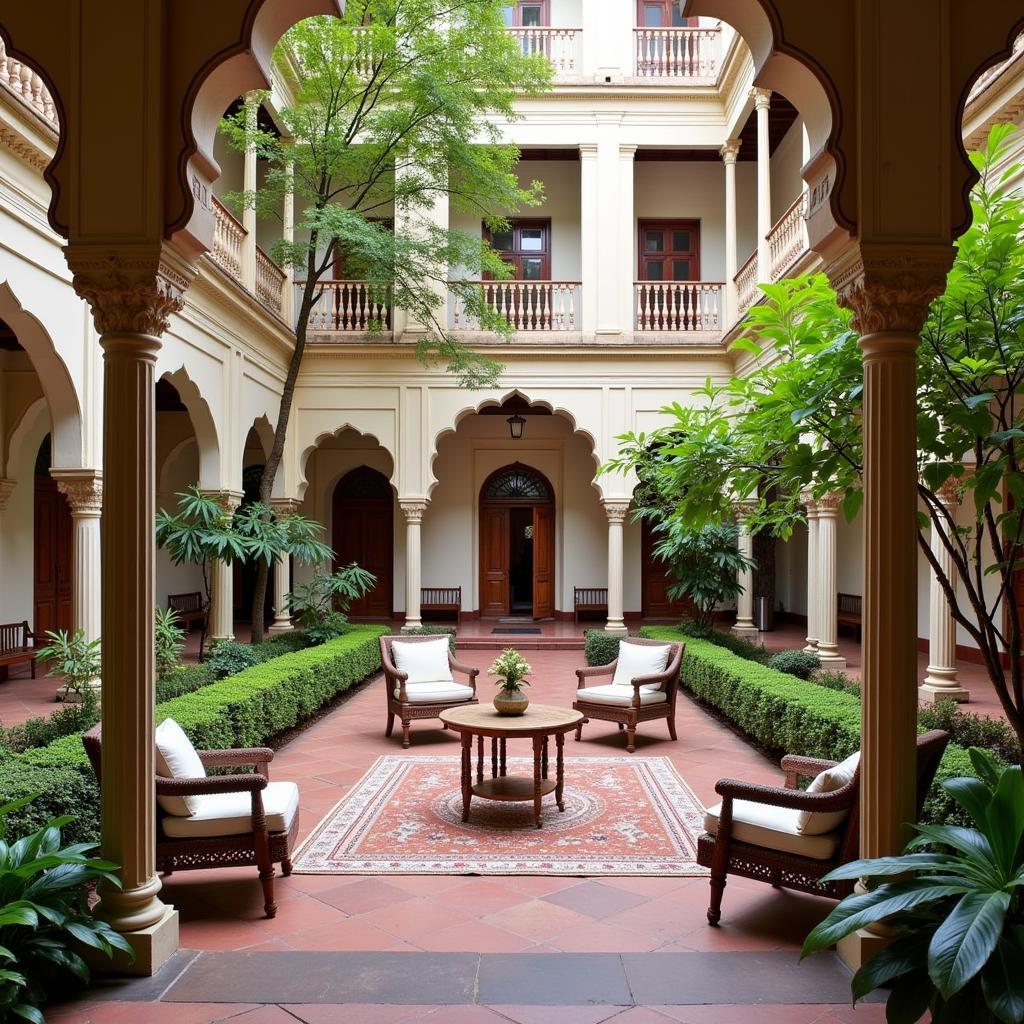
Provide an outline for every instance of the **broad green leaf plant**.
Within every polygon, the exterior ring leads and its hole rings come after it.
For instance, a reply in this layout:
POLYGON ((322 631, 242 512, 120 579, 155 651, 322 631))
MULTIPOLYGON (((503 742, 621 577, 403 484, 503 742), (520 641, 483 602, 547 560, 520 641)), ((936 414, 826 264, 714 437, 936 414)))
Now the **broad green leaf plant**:
MULTIPOLYGON (((1024 196, 1006 185, 1017 169, 1003 169, 1008 126, 992 128, 985 150, 971 155, 981 177, 972 194, 973 222, 959 240, 944 292, 931 305, 917 353, 919 487, 918 545, 946 594, 956 620, 977 645, 1008 721, 1024 744, 1024 640, 1014 576, 1024 564, 1024 471, 1021 466, 1024 412, 1019 396, 1024 383, 1024 196), (932 530, 953 563, 953 576, 946 572, 930 543, 932 530), (955 518, 946 510, 949 498, 963 501, 955 518)), ((847 519, 854 519, 862 503, 862 363, 850 310, 842 309, 823 274, 761 285, 765 300, 751 308, 744 321, 744 334, 733 346, 739 352, 738 374, 724 384, 707 383, 695 393, 693 405, 678 403, 663 409, 672 422, 661 431, 621 435, 619 454, 602 471, 634 472, 646 484, 641 513, 695 527, 726 521, 736 500, 756 498, 748 526, 786 539, 803 515, 802 500, 839 492, 847 519)))
MULTIPOLYGON (((280 217, 284 200, 295 203, 295 241, 274 244, 272 258, 293 270, 297 283, 295 344, 284 384, 274 438, 261 483, 260 500, 268 504, 281 459, 311 316, 332 300, 323 285, 338 265, 417 326, 417 355, 427 363, 440 363, 466 387, 493 386, 502 367, 461 344, 448 330, 446 289, 456 295, 483 330, 509 331, 505 319, 485 302, 478 282, 482 277, 507 278, 512 272, 480 234, 438 225, 431 214, 439 202, 496 230, 513 213, 542 199, 540 182, 521 183, 517 171, 519 149, 502 141, 502 125, 518 118, 514 100, 549 89, 553 70, 542 54, 527 54, 504 26, 502 0, 349 0, 342 17, 316 17, 299 23, 284 36, 274 56, 293 97, 275 109, 281 133, 264 127, 244 109, 222 121, 222 130, 233 147, 254 149, 267 168, 257 189, 227 197, 238 206, 254 209, 258 217, 280 217)), ((266 570, 259 566, 252 615, 254 639, 262 639, 266 570)))
POLYGON ((930 1012, 932 1024, 1018 1024, 1024 1020, 1024 785, 1021 766, 1002 766, 989 753, 974 747, 969 751, 977 777, 947 779, 942 786, 975 823, 973 828, 950 825, 918 825, 904 855, 852 862, 825 876, 830 880, 866 878, 869 889, 845 898, 807 938, 802 955, 825 949, 858 929, 884 918, 895 934, 894 940, 862 966, 851 981, 855 1002, 882 985, 890 986, 886 1018, 889 1024, 914 1024, 930 1012))
POLYGON ((343 633, 347 622, 347 614, 352 603, 369 593, 377 583, 377 576, 353 562, 331 573, 317 570, 310 581, 296 585, 287 599, 289 609, 298 619, 309 641, 314 644, 323 643, 343 633))
POLYGON ((37 660, 49 666, 48 676, 64 678, 63 700, 73 694, 83 697, 91 693, 91 684, 101 675, 101 638, 87 640, 84 630, 77 629, 69 633, 65 630, 46 631, 47 644, 38 651, 37 660))
POLYGON ((69 974, 87 984, 90 971, 75 947, 88 946, 111 958, 117 950, 131 960, 132 950, 124 938, 103 921, 92 916, 88 900, 88 885, 101 881, 120 888, 116 864, 90 856, 92 844, 61 845, 61 827, 73 820, 70 816, 55 819, 42 829, 9 844, 4 838, 4 817, 33 800, 33 796, 0 806, 0 1021, 22 1020, 34 1024, 45 1024, 41 1006, 54 986, 67 980, 69 974))

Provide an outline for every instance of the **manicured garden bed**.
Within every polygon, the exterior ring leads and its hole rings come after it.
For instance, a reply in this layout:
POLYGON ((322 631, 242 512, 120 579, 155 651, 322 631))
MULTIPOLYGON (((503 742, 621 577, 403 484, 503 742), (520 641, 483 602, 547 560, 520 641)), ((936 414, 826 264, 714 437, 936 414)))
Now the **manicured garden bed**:
MULTIPOLYGON (((390 631, 385 627, 355 626, 343 636, 322 645, 284 654, 230 677, 156 705, 156 723, 173 716, 199 748, 266 746, 274 737, 304 722, 340 693, 380 669, 379 636, 390 631)), ((71 813, 77 819, 64 830, 69 841, 95 841, 99 832, 99 792, 77 733, 20 754, 0 752, 0 792, 7 801, 39 792, 38 798, 6 819, 11 839, 38 828, 51 818, 71 813)))

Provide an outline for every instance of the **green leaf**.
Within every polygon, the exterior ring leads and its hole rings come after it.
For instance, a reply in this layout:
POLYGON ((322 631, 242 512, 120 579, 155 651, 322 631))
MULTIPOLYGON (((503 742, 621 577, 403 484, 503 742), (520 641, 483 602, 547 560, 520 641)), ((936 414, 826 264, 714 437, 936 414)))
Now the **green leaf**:
POLYGON ((917 1024, 927 1012, 935 989, 925 971, 921 971, 901 978, 895 981, 886 1004, 886 1024, 917 1024))
POLYGON ((871 992, 899 977, 915 972, 921 973, 926 969, 929 935, 914 934, 897 938, 870 958, 855 974, 851 984, 853 999, 857 1002, 871 992))
POLYGON ((42 1013, 37 1007, 24 1003, 16 1003, 10 1007, 12 1013, 33 1024, 45 1024, 45 1019, 42 1013))
POLYGON ((1024 960, 1024 948, 1003 936, 997 944, 995 952, 989 959, 982 971, 981 984, 986 1003, 995 1015, 1006 1024, 1017 1024, 1024 1019, 1024 972, 1020 969, 1024 960))
POLYGON ((928 950, 928 972, 934 984, 945 999, 949 999, 983 968, 999 940, 1010 901, 1008 892, 965 894, 953 911, 942 923, 933 936, 928 950))

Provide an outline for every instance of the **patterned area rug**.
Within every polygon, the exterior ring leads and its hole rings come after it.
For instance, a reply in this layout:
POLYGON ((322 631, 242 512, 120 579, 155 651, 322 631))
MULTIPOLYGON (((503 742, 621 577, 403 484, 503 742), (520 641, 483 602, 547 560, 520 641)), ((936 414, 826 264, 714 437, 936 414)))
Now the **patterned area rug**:
MULTIPOLYGON (((552 796, 544 797, 543 829, 534 828, 531 803, 498 803, 474 796, 468 823, 462 823, 459 758, 448 756, 388 756, 381 756, 361 781, 338 803, 303 843, 293 859, 295 872, 313 874, 435 874, 627 876, 704 876, 707 872, 695 863, 696 837, 702 833, 703 808, 667 757, 583 757, 566 759, 565 812, 559 812, 552 796)), ((532 775, 532 758, 508 758, 508 773, 532 775)))

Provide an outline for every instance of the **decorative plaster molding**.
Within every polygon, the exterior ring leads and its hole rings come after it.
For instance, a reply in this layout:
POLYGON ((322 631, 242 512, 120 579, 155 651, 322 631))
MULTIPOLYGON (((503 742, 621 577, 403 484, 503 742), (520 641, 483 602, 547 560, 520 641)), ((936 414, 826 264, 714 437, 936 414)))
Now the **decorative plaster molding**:
POLYGON ((298 514, 302 504, 301 500, 297 498, 272 498, 269 503, 274 512, 279 516, 288 516, 298 514))
POLYGON ((816 513, 817 509, 817 505, 812 493, 810 490, 805 490, 800 492, 800 500, 808 514, 816 513))
POLYGON ((609 523, 623 523, 627 517, 631 502, 629 500, 603 499, 602 504, 609 523))
POLYGON ((399 505, 406 519, 407 523, 420 523, 429 504, 428 500, 420 498, 414 499, 399 499, 399 505))
POLYGON ((844 496, 842 492, 834 491, 820 496, 816 499, 817 509, 820 515, 829 516, 835 516, 842 504, 844 496))
POLYGON ((10 497, 16 486, 16 480, 4 478, 0 480, 0 513, 5 512, 10 497))
POLYGON ((51 476, 56 480, 58 489, 67 499, 73 516, 100 516, 102 509, 103 484, 101 471, 85 469, 83 470, 51 470, 51 476))
POLYGON ((754 101, 755 109, 757 110, 770 108, 771 90, 757 87, 752 87, 750 94, 754 101))
POLYGON ((735 139, 728 139, 721 147, 719 151, 721 157, 724 163, 729 164, 735 164, 742 144, 742 140, 733 138, 735 139))
POLYGON ((23 161, 40 172, 45 171, 51 160, 51 155, 43 151, 5 124, 0 123, 0 146, 12 152, 23 161))
POLYGON ((201 493, 217 502, 227 515, 232 515, 240 506, 244 498, 244 493, 239 491, 227 490, 203 490, 201 493))

